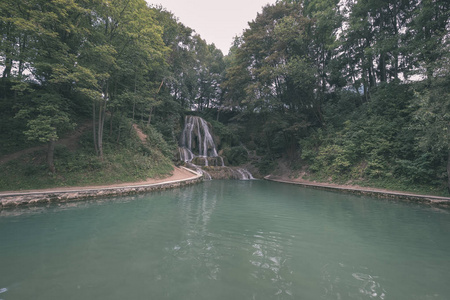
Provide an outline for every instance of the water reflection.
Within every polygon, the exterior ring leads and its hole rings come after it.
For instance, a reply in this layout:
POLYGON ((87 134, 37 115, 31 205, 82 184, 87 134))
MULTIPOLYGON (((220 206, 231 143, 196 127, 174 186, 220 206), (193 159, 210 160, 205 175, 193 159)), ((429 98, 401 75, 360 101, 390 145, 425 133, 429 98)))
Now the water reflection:
MULTIPOLYGON (((216 208, 218 200, 217 196, 219 191, 213 191, 200 185, 197 189, 186 189, 179 196, 179 208, 178 212, 182 230, 181 235, 181 240, 176 242, 174 245, 164 248, 167 254, 164 259, 169 262, 174 259, 182 261, 189 261, 195 258, 196 264, 191 264, 190 268, 193 276, 202 276, 206 275, 210 280, 217 280, 220 273, 220 266, 217 260, 221 257, 216 248, 216 243, 211 239, 212 235, 209 230, 208 226, 216 208), (201 194, 197 190, 202 189, 201 194)), ((216 239, 220 239, 220 236, 216 237, 216 239)))
POLYGON ((302 189, 295 187, 264 182, 237 182, 215 181, 199 185, 144 195, 120 198, 112 198, 11 210, 9 215, 0 214, 0 242, 0 267, 0 299, 91 299, 94 294, 103 299, 262 299, 446 299, 450 291, 447 278, 450 271, 448 258, 450 223, 447 212, 416 205, 302 189))
POLYGON ((380 300, 386 299, 387 292, 380 282, 380 277, 375 275, 370 275, 370 270, 366 267, 362 266, 358 267, 353 266, 342 263, 329 263, 322 267, 321 269, 324 292, 323 298, 328 299, 382 299, 380 300))
POLYGON ((7 292, 9 290, 6 288, 0 288, 0 294, 7 292))
POLYGON ((292 280, 289 278, 293 273, 290 267, 290 256, 284 251, 285 247, 292 244, 291 240, 284 238, 281 234, 274 232, 267 233, 259 231, 253 237, 252 244, 253 252, 249 262, 255 267, 251 272, 251 275, 258 281, 270 281, 271 285, 276 289, 274 296, 293 296, 293 293, 291 289, 293 284, 292 280))
POLYGON ((368 274, 360 273, 353 273, 352 276, 359 281, 361 281, 361 285, 359 289, 359 291, 362 295, 366 295, 370 297, 372 299, 385 299, 386 293, 386 292, 376 280, 378 279, 378 276, 372 276, 368 274))

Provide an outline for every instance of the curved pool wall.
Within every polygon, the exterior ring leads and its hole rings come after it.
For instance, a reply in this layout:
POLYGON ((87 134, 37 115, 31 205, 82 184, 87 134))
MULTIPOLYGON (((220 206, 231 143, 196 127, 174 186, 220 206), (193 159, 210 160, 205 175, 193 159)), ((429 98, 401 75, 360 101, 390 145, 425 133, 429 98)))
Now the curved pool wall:
POLYGON ((63 202, 72 201, 109 196, 122 196, 145 193, 158 190, 163 190, 175 188, 198 183, 203 181, 202 175, 188 168, 180 167, 192 173, 194 175, 189 178, 158 183, 150 184, 132 184, 125 186, 121 185, 121 186, 82 188, 67 189, 63 190, 59 189, 42 191, 5 193, 0 193, 0 210, 3 208, 8 208, 26 205, 46 204, 56 202, 63 202))
POLYGON ((415 203, 397 201, 308 189, 264 181, 211 181, 203 184, 125 197, 110 197, 76 202, 58 203, 7 210, 0 217, 0 299, 290 299, 448 299, 450 288, 448 284, 450 238, 450 210, 415 203))

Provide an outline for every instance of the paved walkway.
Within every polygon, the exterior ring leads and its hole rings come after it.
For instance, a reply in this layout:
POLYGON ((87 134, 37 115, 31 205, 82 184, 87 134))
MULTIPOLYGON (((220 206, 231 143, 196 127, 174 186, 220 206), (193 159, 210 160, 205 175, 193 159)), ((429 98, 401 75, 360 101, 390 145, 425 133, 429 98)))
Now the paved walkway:
POLYGON ((341 185, 325 183, 320 183, 312 182, 300 179, 287 179, 270 175, 265 177, 266 180, 283 183, 292 184, 313 188, 350 193, 355 194, 365 195, 382 198, 388 198, 397 199, 427 203, 432 204, 437 204, 441 205, 450 206, 450 198, 430 195, 424 195, 402 192, 385 190, 383 189, 369 188, 354 186, 341 185))
POLYGON ((170 177, 163 179, 150 179, 146 181, 135 183, 126 183, 113 185, 101 186, 74 187, 64 188, 58 188, 39 190, 16 191, 6 192, 0 192, 0 209, 3 207, 12 207, 21 205, 43 203, 72 201, 87 198, 91 198, 107 196, 115 196, 142 193, 157 190, 172 188, 199 182, 202 180, 202 175, 184 167, 174 168, 174 174, 170 177))

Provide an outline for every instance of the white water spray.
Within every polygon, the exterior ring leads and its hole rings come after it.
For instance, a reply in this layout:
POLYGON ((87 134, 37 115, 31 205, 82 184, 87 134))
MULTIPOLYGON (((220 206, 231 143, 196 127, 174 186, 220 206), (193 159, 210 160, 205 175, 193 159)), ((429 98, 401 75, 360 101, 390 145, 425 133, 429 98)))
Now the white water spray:
MULTIPOLYGON (((225 167, 224 161, 222 157, 218 155, 215 143, 207 122, 200 117, 194 116, 186 116, 185 123, 179 142, 179 150, 180 160, 184 162, 189 166, 193 168, 198 172, 203 174, 205 179, 211 180, 211 175, 196 164, 204 165, 206 167, 210 165, 216 166, 225 167), (195 161, 196 165, 192 162, 195 161)), ((254 179, 252 175, 248 170, 240 168, 238 169, 231 169, 234 178, 242 180, 249 180, 254 179)))

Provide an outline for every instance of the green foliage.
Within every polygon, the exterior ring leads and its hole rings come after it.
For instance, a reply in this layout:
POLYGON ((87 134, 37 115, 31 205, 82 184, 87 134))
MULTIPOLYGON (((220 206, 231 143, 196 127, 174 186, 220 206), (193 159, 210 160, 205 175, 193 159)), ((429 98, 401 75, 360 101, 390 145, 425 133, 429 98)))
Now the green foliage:
MULTIPOLYGON (((120 177, 138 178, 160 165, 162 170, 176 149, 182 116, 188 111, 196 110, 208 119, 216 135, 216 142, 234 165, 247 162, 247 149, 251 149, 251 159, 258 155, 257 164, 263 174, 270 172, 281 157, 307 165, 312 176, 326 179, 364 181, 386 185, 390 182, 411 185, 442 186, 449 157, 450 100, 448 27, 450 15, 450 1, 380 1, 376 0, 356 1, 321 0, 281 1, 265 6, 241 36, 237 36, 226 58, 214 45, 209 45, 190 28, 180 23, 174 15, 161 7, 149 7, 144 0, 42 1, 5 0, 0 2, 0 150, 2 154, 44 142, 56 141, 78 121, 91 117, 95 135, 81 138, 81 150, 55 148, 55 161, 58 171, 69 174, 94 173, 92 181, 101 181, 104 174, 116 169, 120 177), (143 145, 129 128, 137 122, 150 139, 143 145), (409 78, 423 81, 408 84, 409 78)), ((39 163, 28 158, 28 167, 11 162, 6 169, 18 168, 30 176, 56 182, 59 175, 47 176, 39 163)), ((4 183, 8 176, 0 176, 4 183)), ((450 162, 446 172, 450 175, 450 162)))
MULTIPOLYGON (((134 169, 151 169, 149 157, 173 157, 177 143, 178 119, 186 107, 208 107, 217 102, 221 92, 219 86, 224 65, 222 52, 213 45, 209 45, 191 29, 180 23, 174 15, 159 7, 151 7, 143 0, 118 1, 114 0, 73 1, 69 0, 46 1, 38 0, 25 1, 5 0, 0 3, 0 137, 0 154, 24 149, 32 145, 48 142, 48 154, 49 166, 53 166, 53 142, 57 142, 63 134, 73 129, 75 121, 92 117, 93 137, 81 141, 86 153, 96 152, 102 162, 101 171, 118 158, 110 153, 133 147, 147 159, 130 153, 139 162, 134 169), (126 138, 132 123, 139 121, 149 137, 148 145, 136 144, 126 138)), ((97 166, 91 157, 73 155, 67 158, 67 164, 60 162, 61 151, 56 149, 55 165, 60 173, 87 170, 87 165, 97 166)), ((125 159, 117 165, 127 165, 125 159)))
POLYGON ((143 131, 147 136, 147 143, 151 148, 148 149, 156 149, 161 152, 164 156, 168 158, 172 158, 173 157, 176 150, 176 146, 173 144, 169 145, 164 138, 163 135, 152 126, 150 124, 149 126, 146 125, 142 126, 143 130, 143 131))
MULTIPOLYGON (((308 137, 300 140, 301 157, 314 175, 325 179, 332 178, 339 181, 348 180, 355 182, 380 182, 392 180, 403 182, 405 186, 417 184, 427 184, 431 186, 441 186, 445 169, 445 151, 428 152, 426 147, 421 146, 426 139, 434 139, 433 135, 418 139, 425 128, 417 125, 417 115, 424 117, 424 112, 416 109, 417 97, 412 91, 422 86, 418 83, 407 85, 394 83, 381 85, 373 90, 371 101, 355 107, 353 97, 346 92, 342 93, 341 98, 329 103, 326 108, 327 115, 333 116, 340 115, 328 119, 330 123, 326 130, 312 131, 308 137), (342 104, 350 102, 353 106, 345 108, 342 104)), ((441 99, 435 103, 442 104, 446 102, 441 99)), ((427 130, 433 130, 428 123, 427 130)), ((428 111, 425 116, 431 116, 428 111)), ((440 136, 439 140, 446 140, 440 136)), ((440 147, 433 143, 433 147, 440 147)), ((446 110, 440 107, 439 111, 446 110)))
POLYGON ((224 148, 223 154, 226 158, 229 164, 232 165, 236 166, 243 165, 248 162, 248 153, 244 146, 237 146, 236 147, 226 148, 224 148))
MULTIPOLYGON (((417 91, 415 95, 415 101, 418 107, 417 111, 414 114, 415 123, 414 124, 421 133, 420 140, 420 146, 425 149, 433 153, 437 153, 450 150, 450 74, 445 77, 433 79, 431 86, 423 91, 417 91)), ((450 69, 447 65, 447 70, 450 70, 450 69)))
MULTIPOLYGON (((98 185, 126 182, 134 182, 151 178, 155 178, 167 175, 173 170, 170 158, 164 156, 158 148, 161 144, 151 143, 143 145, 137 136, 123 133, 118 144, 107 138, 105 142, 105 156, 103 162, 98 158, 92 148, 92 132, 88 131, 80 138, 78 149, 70 149, 62 145, 55 146, 55 164, 58 174, 49 173, 45 161, 45 152, 39 151, 27 155, 2 165, 2 175, 0 179, 0 190, 34 189, 61 186, 69 186, 98 185)), ((163 140, 160 134, 150 128, 149 133, 153 132, 152 140, 159 140, 163 144, 163 140)), ((116 136, 117 132, 113 131, 112 135, 116 136)))
POLYGON ((29 103, 24 103, 22 109, 17 113, 15 117, 23 120, 27 120, 27 126, 28 130, 24 131, 25 136, 30 140, 36 140, 43 143, 51 141, 56 141, 63 132, 72 129, 75 125, 70 121, 70 117, 67 111, 67 99, 63 99, 58 94, 42 92, 43 93, 34 93, 33 97, 29 103))
POLYGON ((215 137, 216 136, 221 137, 217 139, 216 144, 220 149, 222 149, 239 145, 240 140, 239 138, 233 130, 232 126, 226 126, 222 123, 214 120, 208 120, 208 121, 212 126, 215 137))
POLYGON ((310 168, 313 171, 320 171, 326 173, 335 174, 339 175, 344 173, 350 169, 352 158, 353 153, 346 148, 338 145, 328 145, 324 147, 321 147, 310 168))
POLYGON ((255 164, 255 165, 258 169, 261 175, 267 175, 274 171, 277 165, 277 162, 269 157, 270 156, 263 156, 261 160, 256 163, 255 164))

